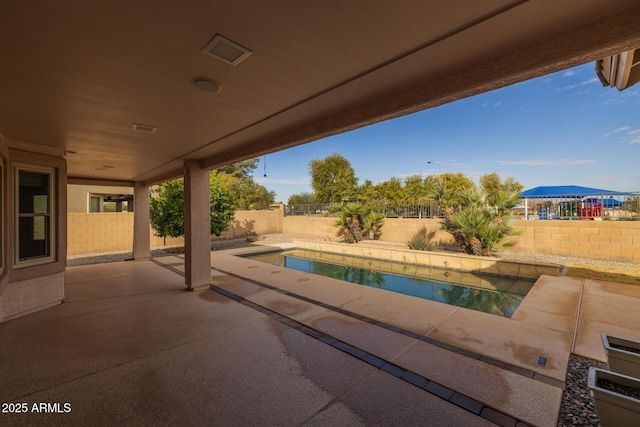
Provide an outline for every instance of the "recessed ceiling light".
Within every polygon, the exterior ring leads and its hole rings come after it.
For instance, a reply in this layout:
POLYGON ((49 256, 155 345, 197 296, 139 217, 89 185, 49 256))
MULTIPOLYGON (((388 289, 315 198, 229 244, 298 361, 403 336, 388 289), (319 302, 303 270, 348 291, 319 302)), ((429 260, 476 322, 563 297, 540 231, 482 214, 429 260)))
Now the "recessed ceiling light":
POLYGON ((206 45, 202 48, 202 52, 215 57, 231 65, 236 66, 250 55, 253 53, 250 50, 218 34, 206 45))
POLYGON ((155 133, 157 129, 156 127, 148 125, 133 123, 132 125, 132 129, 135 130, 143 132, 151 133, 155 133))
POLYGON ((192 79, 192 83, 197 89, 208 92, 221 92, 222 88, 221 84, 215 80, 203 77, 197 77, 192 79))

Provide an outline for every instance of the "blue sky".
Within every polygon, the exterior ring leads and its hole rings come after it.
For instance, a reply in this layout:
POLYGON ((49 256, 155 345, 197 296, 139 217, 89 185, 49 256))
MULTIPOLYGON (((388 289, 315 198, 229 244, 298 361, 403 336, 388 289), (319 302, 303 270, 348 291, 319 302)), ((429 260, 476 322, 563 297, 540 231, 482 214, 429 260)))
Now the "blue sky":
POLYGON ((401 179, 412 174, 462 173, 476 182, 484 174, 496 172, 504 179, 511 176, 528 189, 538 186, 555 185, 575 185, 622 191, 640 191, 640 85, 622 91, 601 85, 594 71, 594 62, 417 113, 320 140, 266 156, 266 178, 262 177, 264 170, 263 158, 254 174, 255 180, 276 193, 276 201, 286 202, 290 195, 302 192, 312 192, 308 168, 310 160, 324 158, 336 152, 349 159, 360 184, 369 178, 374 184, 396 177, 401 179))

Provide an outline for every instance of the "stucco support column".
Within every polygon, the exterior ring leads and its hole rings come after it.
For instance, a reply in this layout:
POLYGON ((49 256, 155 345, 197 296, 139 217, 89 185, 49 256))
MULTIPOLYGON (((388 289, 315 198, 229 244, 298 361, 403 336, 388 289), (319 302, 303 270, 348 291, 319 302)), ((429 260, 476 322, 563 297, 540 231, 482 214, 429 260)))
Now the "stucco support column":
POLYGON ((136 260, 144 260, 150 258, 150 204, 149 187, 141 182, 135 182, 134 191, 134 225, 133 248, 133 258, 136 260))
POLYGON ((185 183, 184 196, 185 265, 185 279, 188 290, 193 290, 199 287, 209 286, 211 282, 211 257, 210 218, 211 214, 210 205, 209 170, 203 167, 200 161, 187 159, 184 163, 184 179, 185 183))

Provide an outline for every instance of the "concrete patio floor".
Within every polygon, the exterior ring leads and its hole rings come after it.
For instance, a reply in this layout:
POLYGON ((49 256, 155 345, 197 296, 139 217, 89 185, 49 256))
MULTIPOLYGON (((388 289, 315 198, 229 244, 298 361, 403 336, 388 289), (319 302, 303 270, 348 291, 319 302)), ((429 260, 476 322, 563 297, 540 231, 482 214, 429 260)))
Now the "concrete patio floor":
POLYGON ((605 360, 599 334, 603 332, 640 340, 640 287, 564 277, 541 277, 510 320, 504 318, 268 265, 235 256, 243 250, 212 252, 212 288, 189 292, 184 288, 183 259, 177 255, 146 261, 71 267, 66 271, 65 302, 59 306, 0 324, 0 403, 27 403, 28 413, 0 414, 0 425, 276 425, 280 426, 317 425, 525 425, 556 426, 570 353, 605 360), (33 411, 42 402, 51 404, 43 414, 33 411))

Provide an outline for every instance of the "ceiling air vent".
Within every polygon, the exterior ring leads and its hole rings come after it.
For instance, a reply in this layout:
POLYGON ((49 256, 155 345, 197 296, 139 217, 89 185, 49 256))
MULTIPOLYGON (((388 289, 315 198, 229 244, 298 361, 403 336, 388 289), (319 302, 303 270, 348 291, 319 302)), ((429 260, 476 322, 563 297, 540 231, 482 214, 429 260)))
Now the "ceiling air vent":
POLYGON ((132 129, 137 131, 149 133, 155 133, 157 129, 156 127, 148 125, 133 123, 132 125, 132 129))
POLYGON ((238 64, 249 56, 252 52, 249 50, 232 41, 227 39, 220 35, 216 35, 201 51, 234 66, 238 64))

